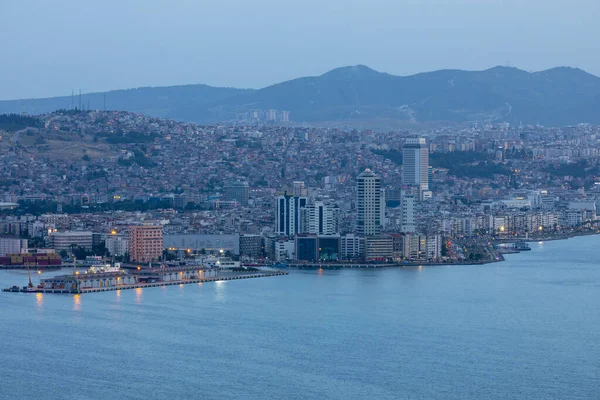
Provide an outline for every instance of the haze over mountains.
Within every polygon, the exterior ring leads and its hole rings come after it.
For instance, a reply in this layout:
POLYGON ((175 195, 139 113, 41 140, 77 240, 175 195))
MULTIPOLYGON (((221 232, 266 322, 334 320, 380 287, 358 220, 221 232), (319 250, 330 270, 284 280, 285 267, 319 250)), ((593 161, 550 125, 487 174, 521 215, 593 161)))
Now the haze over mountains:
MULTIPOLYGON (((402 77, 379 72, 361 65, 335 69, 317 77, 306 77, 280 83, 259 90, 211 87, 204 85, 190 85, 166 87, 151 87, 82 95, 83 106, 103 110, 105 97, 107 109, 139 112, 154 116, 203 123, 223 122, 236 119, 239 114, 258 109, 290 110, 290 119, 296 122, 317 123, 362 123, 388 121, 401 121, 414 123, 435 122, 504 122, 561 126, 586 122, 600 124, 600 78, 575 68, 561 67, 532 73, 509 67, 496 67, 483 71, 443 70, 402 77)), ((69 96, 41 99, 0 101, 0 113, 22 113, 38 114, 78 105, 78 95, 73 99, 69 96)))

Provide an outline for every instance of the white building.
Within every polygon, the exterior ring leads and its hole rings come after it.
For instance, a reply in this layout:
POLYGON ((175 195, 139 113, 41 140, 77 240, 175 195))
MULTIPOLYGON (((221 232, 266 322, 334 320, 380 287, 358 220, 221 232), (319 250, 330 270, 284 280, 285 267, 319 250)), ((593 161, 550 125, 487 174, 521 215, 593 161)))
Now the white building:
POLYGON ((277 262, 281 262, 294 259, 295 244, 295 240, 277 240, 275 243, 274 255, 277 262))
POLYGON ((55 232, 50 234, 49 239, 52 247, 58 252, 64 250, 68 251, 72 249, 72 246, 81 247, 87 250, 92 250, 92 239, 93 235, 91 231, 67 231, 65 232, 55 232))
POLYGON ((129 239, 123 235, 112 235, 107 238, 105 242, 105 246, 111 256, 115 256, 120 257, 124 256, 129 250, 129 239))
POLYGON ((415 220, 415 205, 416 199, 414 195, 410 194, 406 194, 403 192, 401 203, 401 208, 402 212, 401 217, 401 232, 409 233, 413 233, 416 231, 415 220))
POLYGON ((300 209, 301 219, 300 217, 301 225, 299 231, 302 233, 320 235, 333 235, 338 233, 339 209, 336 205, 321 201, 317 201, 300 209))
POLYGON ((370 169, 366 169, 363 173, 359 174, 357 178, 357 233, 363 235, 378 235, 381 231, 382 226, 381 215, 381 180, 380 176, 374 173, 370 169))
POLYGON ((353 234, 348 234, 341 237, 341 256, 342 260, 356 260, 364 258, 364 240, 360 237, 353 234))
POLYGON ((403 147, 403 165, 402 180, 404 185, 411 186, 415 186, 419 188, 419 194, 429 190, 429 152, 425 138, 407 138, 407 139, 403 147))

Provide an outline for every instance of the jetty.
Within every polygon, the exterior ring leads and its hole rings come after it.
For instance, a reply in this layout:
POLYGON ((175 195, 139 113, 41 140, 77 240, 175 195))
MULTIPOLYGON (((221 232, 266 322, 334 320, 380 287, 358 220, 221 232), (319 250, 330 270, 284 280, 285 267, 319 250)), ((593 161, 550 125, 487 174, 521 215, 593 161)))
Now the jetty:
POLYGON ((131 289, 211 282, 259 278, 288 275, 288 272, 276 270, 265 270, 254 272, 234 272, 224 271, 214 268, 208 268, 183 266, 181 267, 166 267, 142 269, 129 273, 123 271, 107 273, 89 274, 78 274, 62 275, 50 278, 42 279, 40 284, 36 286, 30 285, 22 287, 14 286, 3 289, 4 292, 47 293, 61 293, 78 294, 131 289))

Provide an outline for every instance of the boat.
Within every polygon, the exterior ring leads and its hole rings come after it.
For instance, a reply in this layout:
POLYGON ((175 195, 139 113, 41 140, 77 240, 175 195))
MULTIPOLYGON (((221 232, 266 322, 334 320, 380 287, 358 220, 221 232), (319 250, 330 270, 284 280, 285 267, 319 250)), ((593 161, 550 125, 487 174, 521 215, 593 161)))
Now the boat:
POLYGON ((84 272, 87 274, 94 274, 113 273, 117 273, 121 271, 120 267, 120 263, 116 263, 112 265, 110 264, 97 264, 93 265, 84 272))
POLYGON ((515 250, 522 251, 527 251, 531 250, 531 247, 525 242, 516 242, 518 243, 514 243, 513 247, 515 250))

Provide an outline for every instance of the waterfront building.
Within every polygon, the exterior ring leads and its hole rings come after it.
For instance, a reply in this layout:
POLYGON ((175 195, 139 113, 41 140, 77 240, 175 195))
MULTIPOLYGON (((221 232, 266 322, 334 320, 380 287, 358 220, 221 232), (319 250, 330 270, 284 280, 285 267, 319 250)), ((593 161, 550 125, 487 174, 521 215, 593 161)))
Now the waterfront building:
POLYGON ((163 230, 162 226, 152 225, 145 225, 141 226, 131 226, 129 232, 129 250, 130 260, 134 262, 140 262, 145 263, 159 260, 162 256, 163 246, 163 230))
POLYGON ((275 240, 274 245, 274 257, 276 262, 282 262, 294 259, 295 245, 295 241, 292 239, 282 239, 284 238, 275 240))
POLYGON ((381 180, 380 176, 374 173, 369 168, 357 176, 357 225, 356 230, 359 235, 378 235, 381 231, 382 226, 381 215, 381 208, 382 204, 381 197, 381 180))
POLYGON ((300 261, 314 262, 318 260, 318 241, 316 236, 296 236, 295 241, 295 260, 300 261))
POLYGON ((304 207, 308 204, 308 197, 290 195, 285 193, 276 197, 275 233, 279 235, 289 236, 293 236, 300 232, 300 209, 304 207))
POLYGON ((73 249, 73 247, 80 247, 89 251, 93 248, 93 233, 89 231, 68 231, 64 232, 52 232, 49 236, 50 246, 58 252, 63 250, 68 251, 73 249))
POLYGON ((365 261, 385 261, 389 260, 393 258, 393 239, 391 235, 380 235, 378 236, 369 236, 365 237, 365 246, 364 244, 365 252, 365 261))
POLYGON ((0 238, 0 257, 3 257, 9 254, 19 254, 28 253, 28 239, 8 238, 0 238))
POLYGON ((105 246, 110 256, 123 257, 129 250, 129 239, 127 236, 123 235, 112 234, 106 238, 105 242, 105 246))
POLYGON ((391 234, 392 239, 393 243, 393 252, 392 256, 394 261, 398 262, 404 259, 404 235, 402 234, 391 234))
POLYGON ((164 235, 164 247, 173 251, 179 250, 182 251, 197 252, 203 250, 208 253, 224 253, 229 251, 234 255, 240 255, 240 235, 236 233, 234 234, 168 234, 164 235))
POLYGON ((258 258, 264 256, 264 246, 263 237, 260 235, 254 235, 246 234, 244 235, 240 235, 239 240, 239 254, 247 257, 258 258))
POLYGON ((429 151, 425 138, 407 138, 402 150, 403 160, 402 181, 404 185, 418 187, 419 193, 429 190, 429 151))
POLYGON ((317 257, 319 261, 323 261, 334 262, 339 261, 341 257, 341 240, 339 235, 320 235, 317 237, 318 241, 318 250, 317 257))
POLYGON ((354 234, 349 234, 341 236, 340 240, 341 246, 341 259, 347 261, 359 260, 364 258, 364 242, 363 238, 358 236, 354 234))
POLYGON ((339 207, 333 204, 320 201, 316 201, 300 209, 300 233, 320 235, 333 235, 338 233, 338 223, 340 211, 339 207))
POLYGON ((243 206, 248 206, 249 194, 249 186, 247 182, 239 182, 231 183, 225 186, 224 190, 224 194, 223 201, 236 202, 243 206))
POLYGON ((426 249, 425 258, 428 260, 438 259, 441 257, 442 241, 442 236, 438 234, 430 235, 426 236, 426 249))

